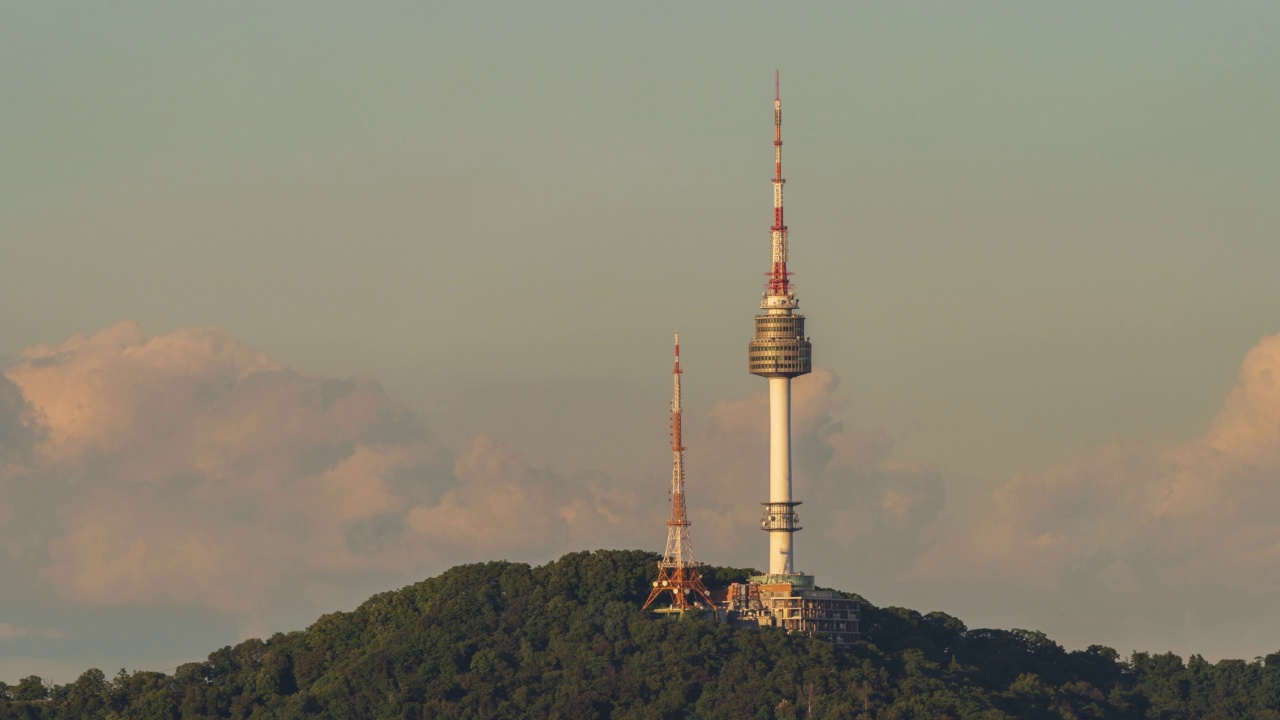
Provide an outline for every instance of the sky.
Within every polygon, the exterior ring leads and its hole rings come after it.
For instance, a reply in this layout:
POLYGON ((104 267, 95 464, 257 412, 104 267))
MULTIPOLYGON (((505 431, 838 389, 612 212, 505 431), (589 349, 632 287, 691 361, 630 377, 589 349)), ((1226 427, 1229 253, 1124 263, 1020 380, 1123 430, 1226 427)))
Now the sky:
POLYGON ((307 627, 316 617, 468 561, 544 562, 574 549, 663 547, 671 332, 682 332, 690 515, 697 557, 710 563, 763 566, 768 539, 755 528, 768 484, 764 382, 747 374, 745 350, 768 264, 773 70, 781 68, 791 262, 818 369, 796 382, 795 473, 804 531, 796 537, 799 567, 875 603, 949 612, 974 627, 1039 628, 1064 644, 1248 659, 1280 649, 1274 619, 1280 584, 1280 322, 1272 270, 1280 263, 1280 140, 1280 6, 1267 2, 1066 3, 343 3, 315 0, 264 4, 12 3, 0 7, 0 669, 6 683, 34 673, 64 683, 91 667, 166 670, 248 637, 307 627))

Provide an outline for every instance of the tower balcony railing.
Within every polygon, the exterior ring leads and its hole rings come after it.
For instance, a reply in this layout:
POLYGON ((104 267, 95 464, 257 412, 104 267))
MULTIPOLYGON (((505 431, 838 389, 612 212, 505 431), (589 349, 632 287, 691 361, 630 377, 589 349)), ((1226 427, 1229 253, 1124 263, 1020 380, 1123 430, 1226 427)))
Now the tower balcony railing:
POLYGON ((798 514, 794 512, 794 506, 801 504, 800 500, 793 502, 763 502, 764 508, 761 524, 763 530, 771 532, 793 532, 803 529, 799 524, 798 514))

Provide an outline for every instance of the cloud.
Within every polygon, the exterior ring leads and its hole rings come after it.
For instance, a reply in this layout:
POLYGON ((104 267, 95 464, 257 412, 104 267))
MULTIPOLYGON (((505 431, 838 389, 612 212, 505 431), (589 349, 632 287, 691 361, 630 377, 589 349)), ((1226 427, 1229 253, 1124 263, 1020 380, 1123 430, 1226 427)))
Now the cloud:
POLYGON ((33 408, 26 400, 21 387, 0 373, 0 473, 4 473, 7 468, 10 472, 17 466, 30 461, 32 453, 41 438, 42 427, 33 408))
POLYGON ((630 512, 636 499, 601 476, 562 477, 544 469, 532 468, 520 454, 489 436, 476 437, 458 456, 453 470, 459 484, 445 492, 436 505, 414 507, 406 520, 413 534, 431 538, 453 552, 476 560, 509 551, 514 538, 541 552, 560 552, 587 544, 608 543, 626 513, 630 512))
MULTIPOLYGON (((1114 441, 1059 467, 1010 479, 995 495, 990 512, 970 531, 938 543, 913 565, 914 581, 933 587, 944 586, 975 603, 980 597, 1011 613, 1031 603, 1096 633, 1125 638, 1157 635, 1174 644, 1194 644, 1200 652, 1239 652, 1224 645, 1272 611, 1280 589, 1280 466, 1280 335, 1266 337, 1245 357, 1237 383, 1205 434, 1182 443, 1156 446, 1114 441)), ((1280 642, 1274 639, 1257 647, 1257 653, 1280 642)))
MULTIPOLYGON (((43 427, 36 416, 35 410, 26 400, 20 387, 4 375, 0 373, 0 501, 6 497, 6 491, 18 483, 29 470, 38 445, 43 435, 43 427)), ((18 508, 14 503, 0 502, 0 529, 12 530, 6 527, 13 519, 18 508)), ((6 570, 6 559, 0 554, 0 574, 6 570)))
POLYGON ((25 628, 17 626, 4 622, 0 622, 0 641, 22 638, 28 634, 25 628))
POLYGON ((465 559, 550 552, 568 542, 603 541, 629 500, 602 477, 564 477, 531 466, 518 454, 491 438, 477 438, 459 453, 438 443, 420 420, 368 379, 315 378, 275 363, 216 328, 185 329, 148 338, 134 323, 121 323, 93 335, 26 350, 6 372, 0 391, 0 430, 31 448, 29 460, 0 486, 0 507, 22 508, 2 540, 19 567, 65 600, 98 605, 182 604, 206 607, 261 625, 278 609, 332 600, 358 578, 408 579, 425 568, 437 570, 465 559))

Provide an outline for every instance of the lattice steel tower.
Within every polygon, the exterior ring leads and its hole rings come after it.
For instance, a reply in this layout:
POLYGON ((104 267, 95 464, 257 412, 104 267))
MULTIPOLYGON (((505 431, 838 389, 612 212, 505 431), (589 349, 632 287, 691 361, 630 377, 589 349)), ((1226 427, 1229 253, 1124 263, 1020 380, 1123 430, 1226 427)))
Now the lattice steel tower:
POLYGON ((755 316, 755 335, 748 347, 750 373, 768 378, 770 394, 770 493, 764 509, 762 527, 770 536, 769 574, 795 574, 792 534, 801 529, 794 508, 801 503, 792 498, 791 469, 790 391, 792 378, 812 372, 812 345, 805 335, 804 317, 796 312, 799 305, 790 281, 788 267, 788 231, 784 222, 783 201, 782 152, 780 82, 775 73, 775 132, 774 223, 771 229, 771 268, 768 285, 761 303, 762 313, 755 316))
POLYGON ((659 575, 647 600, 642 609, 648 608, 662 593, 671 593, 671 609, 682 610, 697 606, 714 609, 714 605, 702 581, 691 543, 685 499, 685 483, 681 426, 682 411, 680 402, 681 380, 679 333, 675 337, 675 353, 673 401, 671 407, 671 428, 673 463, 670 518, 667 522, 668 536, 664 556, 659 563, 659 575))

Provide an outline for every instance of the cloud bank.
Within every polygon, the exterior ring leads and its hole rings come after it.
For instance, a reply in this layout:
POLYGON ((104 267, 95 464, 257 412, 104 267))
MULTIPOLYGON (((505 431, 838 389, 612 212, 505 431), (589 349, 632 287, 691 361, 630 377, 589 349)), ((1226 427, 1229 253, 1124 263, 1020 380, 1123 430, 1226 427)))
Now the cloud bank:
POLYGON ((1185 442, 1161 445, 1114 442, 1045 472, 1012 478, 995 494, 989 512, 972 529, 933 546, 916 561, 907 580, 920 587, 945 588, 967 605, 986 603, 1000 615, 1028 617, 1028 608, 1062 626, 1063 633, 1082 643, 1088 633, 1124 639, 1140 650, 1158 637, 1167 647, 1210 654, 1260 655, 1280 646, 1280 635, 1271 630, 1280 590, 1280 359, 1280 334, 1264 338, 1244 359, 1237 384, 1204 434, 1185 442))
POLYGON ((510 554, 541 557, 584 542, 617 519, 618 494, 603 477, 561 477, 529 466, 518 453, 491 438, 478 437, 459 450, 440 445, 422 423, 371 380, 312 377, 274 363, 217 328, 197 328, 147 338, 134 323, 121 323, 93 335, 25 350, 0 383, 0 438, 7 463, 0 489, 0 507, 24 509, 6 516, 3 538, 14 568, 62 598, 93 605, 185 604, 205 607, 257 624, 268 621, 274 608, 332 604, 354 578, 405 578, 420 570, 510 554))
MULTIPOLYGON (((391 587, 461 563, 502 557, 538 561, 572 550, 601 547, 662 547, 666 479, 567 474, 531 465, 518 451, 487 435, 449 446, 371 379, 316 377, 282 366, 216 328, 193 328, 150 337, 128 321, 60 344, 28 348, 0 377, 0 572, 75 607, 198 607, 239 623, 242 631, 265 632, 282 613, 319 612, 355 602, 368 586, 391 587)), ((849 411, 834 373, 820 370, 795 382, 793 457, 803 533, 796 538, 802 567, 830 583, 930 609, 942 609, 978 623, 1038 627, 1075 646, 1104 641, 1121 649, 1166 647, 1237 656, 1273 651, 1280 640, 1253 636, 1271 626, 1280 579, 1280 335, 1266 338, 1246 356, 1235 388, 1201 437, 1167 445, 1114 442, 1046 471, 1011 478, 991 497, 986 514, 959 528, 944 523, 945 488, 958 484, 940 471, 897 458, 887 434, 845 425, 849 411)), ((705 417, 686 419, 693 538, 700 560, 758 566, 767 543, 756 524, 767 484, 767 397, 763 392, 717 404, 705 417)), ((0 633, 18 639, 33 622, 8 617, 0 633)))

